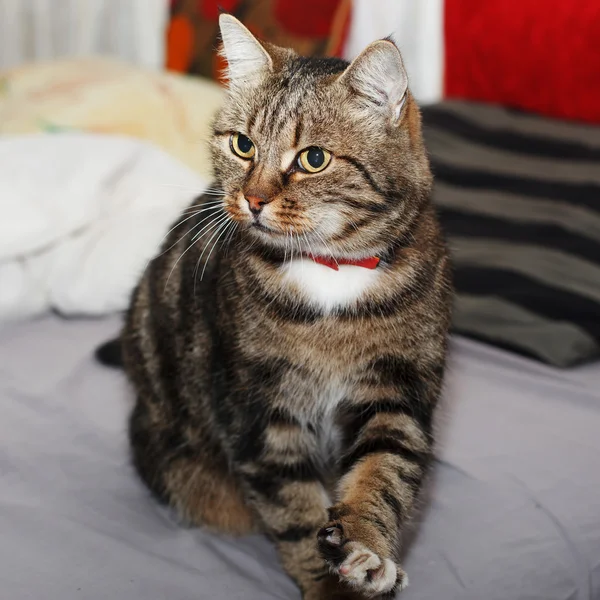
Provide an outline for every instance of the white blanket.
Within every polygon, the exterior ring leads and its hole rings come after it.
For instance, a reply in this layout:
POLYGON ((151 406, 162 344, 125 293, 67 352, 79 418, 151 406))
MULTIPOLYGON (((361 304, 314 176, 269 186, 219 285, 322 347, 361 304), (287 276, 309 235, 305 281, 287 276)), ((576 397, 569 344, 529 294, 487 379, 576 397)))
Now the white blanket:
POLYGON ((123 137, 79 134, 10 136, 0 138, 0 321, 33 316, 53 309, 65 315, 97 315, 124 309, 132 289, 148 261, 156 252, 163 237, 184 206, 205 187, 206 182, 197 174, 162 151, 146 143, 123 137))

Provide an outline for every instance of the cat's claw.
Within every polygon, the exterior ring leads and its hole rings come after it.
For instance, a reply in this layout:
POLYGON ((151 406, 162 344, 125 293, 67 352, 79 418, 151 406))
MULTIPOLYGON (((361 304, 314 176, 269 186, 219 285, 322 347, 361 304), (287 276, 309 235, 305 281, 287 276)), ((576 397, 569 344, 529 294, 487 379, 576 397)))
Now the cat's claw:
POLYGON ((328 563, 331 571, 337 575, 346 584, 353 589, 368 597, 379 596, 394 591, 400 591, 408 585, 408 579, 405 573, 389 558, 382 558, 359 542, 347 540, 344 536, 342 527, 338 524, 320 530, 318 537, 320 551, 328 563))

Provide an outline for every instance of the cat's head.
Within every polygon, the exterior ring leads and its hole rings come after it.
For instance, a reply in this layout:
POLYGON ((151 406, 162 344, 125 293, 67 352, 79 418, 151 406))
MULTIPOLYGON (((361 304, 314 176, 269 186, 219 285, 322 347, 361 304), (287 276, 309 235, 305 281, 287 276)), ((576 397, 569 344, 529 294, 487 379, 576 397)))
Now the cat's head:
POLYGON ((225 194, 225 207, 231 218, 240 223, 248 233, 266 244, 328 256, 359 257, 381 252, 396 240, 417 213, 430 188, 431 176, 421 137, 419 111, 408 90, 408 81, 399 50, 391 40, 380 40, 370 45, 350 64, 340 59, 300 57, 291 50, 279 48, 257 40, 242 24, 230 15, 221 15, 220 22, 224 55, 228 64, 229 91, 223 107, 215 119, 212 146, 215 175, 225 194))

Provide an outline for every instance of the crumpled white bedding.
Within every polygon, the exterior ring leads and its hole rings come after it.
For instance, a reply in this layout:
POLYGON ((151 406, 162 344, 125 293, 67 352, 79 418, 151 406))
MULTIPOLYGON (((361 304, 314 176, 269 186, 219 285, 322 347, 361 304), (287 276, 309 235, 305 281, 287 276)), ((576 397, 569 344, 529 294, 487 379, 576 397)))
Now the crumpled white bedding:
POLYGON ((125 137, 70 133, 52 135, 5 136, 0 138, 0 322, 39 314, 52 309, 66 315, 100 315, 125 308, 132 288, 172 222, 193 197, 202 191, 206 183, 202 177, 161 150, 147 143, 125 137))

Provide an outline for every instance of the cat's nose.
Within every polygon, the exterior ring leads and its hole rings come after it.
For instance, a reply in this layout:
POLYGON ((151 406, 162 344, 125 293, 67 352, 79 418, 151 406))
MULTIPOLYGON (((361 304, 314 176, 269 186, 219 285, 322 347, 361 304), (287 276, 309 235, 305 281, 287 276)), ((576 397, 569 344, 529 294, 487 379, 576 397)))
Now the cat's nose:
POLYGON ((257 195, 246 195, 245 198, 248 203, 250 211, 255 215, 259 214, 264 206, 269 202, 265 197, 257 195))

